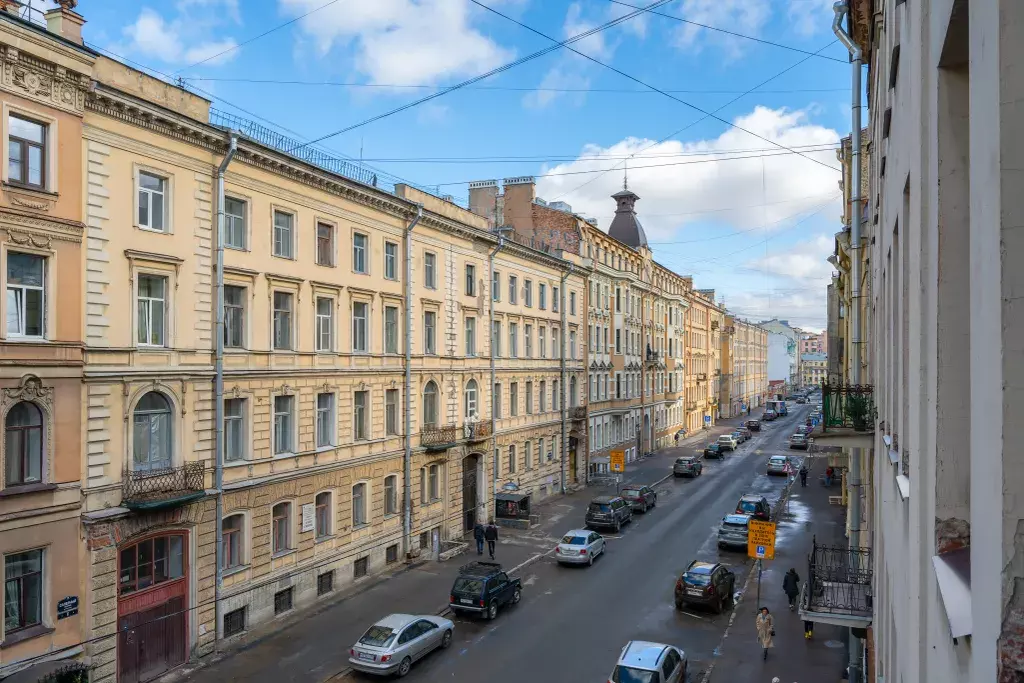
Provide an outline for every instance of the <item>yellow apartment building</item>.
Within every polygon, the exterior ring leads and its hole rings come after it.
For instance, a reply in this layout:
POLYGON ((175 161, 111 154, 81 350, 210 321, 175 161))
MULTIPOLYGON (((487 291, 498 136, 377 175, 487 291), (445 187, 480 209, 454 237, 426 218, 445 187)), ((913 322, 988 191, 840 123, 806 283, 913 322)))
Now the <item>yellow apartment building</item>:
POLYGON ((690 435, 701 429, 705 424, 714 425, 717 417, 713 400, 717 400, 717 394, 713 393, 713 375, 716 364, 716 357, 720 356, 720 349, 715 350, 713 333, 718 332, 718 328, 712 325, 719 321, 720 310, 707 290, 691 290, 688 297, 689 305, 686 310, 685 327, 687 341, 685 345, 687 371, 684 386, 686 408, 685 417, 685 427, 690 435))
POLYGON ((722 417, 731 417, 746 413, 762 405, 767 391, 767 332, 758 326, 728 314, 725 317, 724 332, 721 338, 721 347, 723 379, 720 395, 720 409, 722 417))

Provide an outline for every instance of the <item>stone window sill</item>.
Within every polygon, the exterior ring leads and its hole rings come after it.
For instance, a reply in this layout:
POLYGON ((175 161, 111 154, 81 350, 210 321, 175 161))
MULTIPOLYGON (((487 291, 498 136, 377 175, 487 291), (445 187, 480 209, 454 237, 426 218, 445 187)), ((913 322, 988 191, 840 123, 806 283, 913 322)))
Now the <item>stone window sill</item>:
POLYGON ((314 541, 317 544, 329 541, 335 538, 334 533, 329 535, 325 535, 316 537, 314 541))
POLYGON ((42 623, 34 626, 8 634, 6 638, 0 643, 0 649, 4 649, 25 641, 54 632, 54 628, 45 626, 42 623))
POLYGON ((9 497, 40 492, 52 491, 58 488, 56 484, 52 483, 36 483, 38 484, 19 485, 10 486, 0 491, 0 498, 9 497))
POLYGON ((297 549, 285 549, 271 555, 271 559, 279 559, 295 553, 297 552, 297 549))
POLYGON ((227 569, 222 572, 222 578, 226 578, 236 574, 242 573, 248 570, 250 568, 248 564, 244 565, 241 565, 227 569))

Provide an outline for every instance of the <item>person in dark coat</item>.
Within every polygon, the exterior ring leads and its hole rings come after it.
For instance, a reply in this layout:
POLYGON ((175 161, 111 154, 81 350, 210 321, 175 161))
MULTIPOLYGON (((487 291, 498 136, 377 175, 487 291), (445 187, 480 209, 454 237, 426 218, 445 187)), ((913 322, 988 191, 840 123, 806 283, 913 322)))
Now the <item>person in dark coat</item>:
POLYGON ((482 555, 483 553, 485 537, 485 527, 479 522, 477 522, 474 527, 473 532, 473 536, 476 542, 478 555, 482 555))
POLYGON ((792 612, 795 608, 797 599, 799 592, 799 583, 800 579, 795 569, 791 568, 785 575, 783 583, 783 588, 789 600, 789 607, 792 612))
POLYGON ((488 524, 485 530, 485 539, 487 543, 489 555, 491 560, 495 560, 495 546, 498 539, 498 530, 492 519, 488 524))

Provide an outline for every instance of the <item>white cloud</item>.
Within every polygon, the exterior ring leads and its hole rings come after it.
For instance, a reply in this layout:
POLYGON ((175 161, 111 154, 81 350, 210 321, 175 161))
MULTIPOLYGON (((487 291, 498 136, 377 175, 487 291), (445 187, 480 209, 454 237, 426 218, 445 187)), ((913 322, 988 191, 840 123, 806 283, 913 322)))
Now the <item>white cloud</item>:
MULTIPOLYGON (((376 83, 412 84, 439 82, 451 76, 478 74, 511 60, 513 52, 504 48, 472 26, 469 0, 375 0, 371 2, 343 2, 325 7, 299 22, 300 30, 312 39, 322 58, 337 46, 355 46, 355 67, 376 83)), ((285 15, 296 16, 323 6, 322 0, 280 0, 280 6, 285 15)))
MULTIPOLYGON (((758 36, 769 20, 771 12, 770 2, 751 2, 747 0, 685 0, 680 8, 679 16, 692 22, 726 29, 747 35, 758 36)), ((697 53, 707 46, 715 46, 721 48, 730 59, 738 59, 743 53, 744 49, 750 45, 749 41, 717 31, 710 31, 694 24, 681 24, 675 34, 675 42, 677 46, 697 53)))
POLYGON ((799 242, 781 252, 756 258, 747 262, 747 267, 760 272, 765 271, 770 276, 792 280, 796 282, 813 280, 825 284, 830 279, 833 268, 825 259, 833 252, 834 241, 823 234, 811 239, 799 242))
MULTIPOLYGON (((219 55, 204 64, 213 65, 225 63, 237 55, 237 50, 219 54, 238 45, 231 37, 215 40, 205 40, 206 29, 199 23, 191 22, 185 14, 172 21, 168 21, 153 9, 147 7, 142 9, 135 22, 123 28, 123 35, 128 44, 122 49, 137 55, 154 58, 171 65, 192 64, 219 55)), ((187 0, 193 3, 202 0, 187 0)))
MULTIPOLYGON (((617 167, 606 174, 558 175, 538 178, 538 196, 550 201, 557 198, 569 203, 578 214, 597 217, 602 228, 606 229, 615 208, 610 195, 621 189, 623 177, 621 157, 638 154, 628 162, 630 186, 641 198, 637 208, 650 242, 674 239, 682 228, 698 221, 705 225, 729 225, 739 229, 775 223, 806 210, 817 208, 838 192, 839 173, 806 158, 778 149, 766 141, 731 127, 716 138, 686 142, 671 140, 657 144, 653 140, 628 138, 606 147, 588 144, 577 160, 541 170, 550 173, 569 173, 617 167), (741 152, 727 155, 746 158, 729 161, 707 161, 715 155, 697 155, 726 150, 750 150, 767 149, 762 158, 759 152, 741 152)), ((835 145, 841 137, 837 131, 810 122, 806 112, 759 107, 733 121, 736 125, 785 146, 835 145)), ((837 166, 834 149, 803 153, 829 166, 837 166)))
POLYGON ((833 14, 833 0, 789 0, 787 14, 790 26, 795 33, 802 36, 808 36, 829 30, 833 14))

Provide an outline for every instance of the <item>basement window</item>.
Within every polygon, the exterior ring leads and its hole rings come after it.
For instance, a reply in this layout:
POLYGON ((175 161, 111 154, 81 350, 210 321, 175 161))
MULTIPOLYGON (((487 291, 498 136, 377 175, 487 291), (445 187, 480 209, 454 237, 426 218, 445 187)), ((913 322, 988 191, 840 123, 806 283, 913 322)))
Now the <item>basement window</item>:
POLYGON ((243 607, 224 614, 224 637, 230 637, 241 633, 245 630, 246 614, 246 608, 243 607))
POLYGON ((317 594, 320 596, 327 594, 333 591, 333 585, 334 571, 333 570, 320 574, 317 578, 317 594))
POLYGON ((279 615, 292 609, 293 603, 293 590, 290 586, 289 588, 279 591, 274 596, 274 611, 275 615, 279 615))

